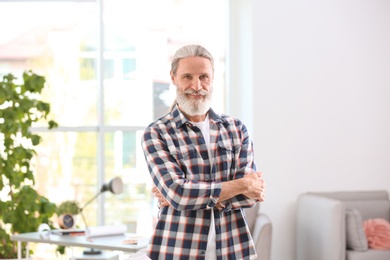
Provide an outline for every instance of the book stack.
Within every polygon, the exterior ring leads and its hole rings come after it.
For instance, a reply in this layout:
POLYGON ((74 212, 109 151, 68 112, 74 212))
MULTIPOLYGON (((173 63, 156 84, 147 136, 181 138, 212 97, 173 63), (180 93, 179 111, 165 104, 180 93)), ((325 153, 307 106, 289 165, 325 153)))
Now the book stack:
POLYGON ((76 236, 85 235, 85 230, 83 229, 58 229, 54 230, 51 230, 51 234, 56 235, 64 236, 65 235, 76 236))

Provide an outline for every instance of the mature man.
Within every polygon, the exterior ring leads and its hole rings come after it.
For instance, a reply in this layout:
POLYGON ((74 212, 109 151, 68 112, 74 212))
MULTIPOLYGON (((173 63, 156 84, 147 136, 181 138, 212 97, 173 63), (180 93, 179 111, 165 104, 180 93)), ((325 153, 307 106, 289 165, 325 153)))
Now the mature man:
POLYGON ((256 171, 252 142, 245 126, 240 120, 224 115, 216 114, 210 107, 213 89, 214 61, 210 53, 200 45, 189 45, 181 48, 175 53, 171 65, 171 79, 177 90, 176 100, 171 112, 148 126, 143 135, 142 143, 149 170, 155 186, 154 191, 161 205, 159 218, 148 248, 148 256, 153 259, 254 259, 256 255, 251 235, 245 220, 243 208, 254 206, 258 202, 264 200, 265 185, 261 173, 256 171))

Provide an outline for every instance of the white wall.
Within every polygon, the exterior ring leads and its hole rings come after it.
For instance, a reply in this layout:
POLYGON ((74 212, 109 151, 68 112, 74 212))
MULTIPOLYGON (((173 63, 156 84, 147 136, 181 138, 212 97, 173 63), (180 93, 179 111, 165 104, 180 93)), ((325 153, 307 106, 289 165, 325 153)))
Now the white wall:
POLYGON ((253 19, 253 0, 229 0, 229 30, 228 28, 229 35, 227 45, 228 49, 227 62, 227 84, 228 88, 227 95, 227 102, 226 111, 229 115, 238 117, 244 122, 248 129, 253 135, 253 120, 254 116, 253 103, 253 73, 254 69, 253 62, 253 37, 254 35, 253 30, 254 26, 253 19))
POLYGON ((284 0, 268 1, 254 1, 254 54, 253 58, 254 72, 254 98, 254 139, 258 166, 264 173, 268 188, 266 201, 261 209, 273 219, 274 231, 272 260, 286 260, 295 259, 295 219, 297 196, 301 193, 309 191, 326 191, 384 189, 390 191, 390 0, 321 0, 317 1, 303 0, 284 0))

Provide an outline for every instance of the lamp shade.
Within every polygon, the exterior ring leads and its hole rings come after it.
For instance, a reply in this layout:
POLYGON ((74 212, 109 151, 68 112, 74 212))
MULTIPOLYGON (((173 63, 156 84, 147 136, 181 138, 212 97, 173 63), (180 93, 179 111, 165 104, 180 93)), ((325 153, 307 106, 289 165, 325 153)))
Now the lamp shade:
POLYGON ((111 178, 110 182, 103 185, 100 191, 102 193, 108 191, 112 192, 114 194, 119 194, 123 192, 123 183, 121 178, 117 177, 116 177, 112 179, 111 178))

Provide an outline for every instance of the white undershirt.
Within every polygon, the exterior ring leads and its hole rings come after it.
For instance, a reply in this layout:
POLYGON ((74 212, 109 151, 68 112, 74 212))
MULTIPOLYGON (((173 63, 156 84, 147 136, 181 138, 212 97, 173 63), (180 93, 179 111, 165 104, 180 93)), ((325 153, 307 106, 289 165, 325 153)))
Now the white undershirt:
MULTIPOLYGON (((212 208, 211 211, 211 222, 209 231, 208 240, 205 259, 209 260, 213 260, 217 259, 216 256, 216 235, 214 219, 214 212, 212 208)), ((208 114, 204 122, 191 122, 192 124, 196 126, 200 129, 205 140, 206 145, 208 150, 210 165, 212 165, 212 161, 210 145, 210 126, 209 119, 208 114)))

